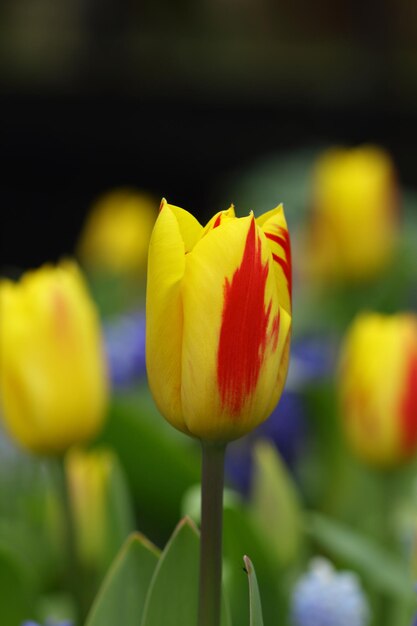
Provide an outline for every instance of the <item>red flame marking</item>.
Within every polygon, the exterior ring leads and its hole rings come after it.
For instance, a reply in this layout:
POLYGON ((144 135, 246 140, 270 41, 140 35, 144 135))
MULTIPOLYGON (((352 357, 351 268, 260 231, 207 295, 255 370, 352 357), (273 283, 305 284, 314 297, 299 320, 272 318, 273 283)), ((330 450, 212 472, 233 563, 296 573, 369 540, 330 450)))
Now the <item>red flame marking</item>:
POLYGON ((412 453, 416 447, 417 441, 417 351, 413 351, 411 355, 408 367, 406 382, 405 394, 402 401, 401 412, 403 420, 403 443, 407 452, 408 453, 412 453))
POLYGON ((285 258, 282 258, 275 254, 273 254, 273 260, 277 262, 282 269, 287 281, 290 298, 292 294, 292 274, 291 270, 292 266, 291 257, 291 248, 289 234, 287 230, 279 226, 279 235, 267 232, 265 232, 265 236, 279 245, 283 250, 285 258))
POLYGON ((226 279, 224 286, 224 303, 217 358, 217 377, 222 404, 233 415, 238 416, 247 399, 256 388, 261 367, 263 362, 271 304, 265 310, 265 291, 268 272, 268 264, 262 265, 260 239, 257 237, 254 218, 250 226, 240 267, 236 270, 230 282, 226 279))
POLYGON ((221 220, 222 214, 220 213, 217 217, 213 225, 213 230, 221 224, 221 220))

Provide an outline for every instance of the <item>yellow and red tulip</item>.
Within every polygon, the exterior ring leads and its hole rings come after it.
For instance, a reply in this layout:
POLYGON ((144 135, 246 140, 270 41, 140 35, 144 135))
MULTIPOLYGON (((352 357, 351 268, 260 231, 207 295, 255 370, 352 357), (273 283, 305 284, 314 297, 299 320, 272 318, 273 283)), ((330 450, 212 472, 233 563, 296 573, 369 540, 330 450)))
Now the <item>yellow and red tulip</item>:
POLYGON ((81 236, 79 246, 79 253, 83 264, 90 269, 114 273, 135 273, 146 270, 146 264, 149 240, 156 217, 158 204, 149 196, 130 189, 118 189, 101 196, 91 209, 81 236))
POLYGON ((88 440, 96 435, 103 423, 107 402, 107 377, 100 333, 98 316, 79 269, 70 261, 55 267, 48 266, 26 273, 17 284, 7 280, 0 281, 0 393, 1 413, 10 435, 25 448, 38 453, 63 453, 69 446, 88 440))
POLYGON ((149 384, 159 410, 170 423, 181 431, 204 440, 224 442, 237 438, 252 429, 267 418, 279 400, 287 374, 291 320, 291 265, 289 236, 282 205, 256 218, 252 215, 237 219, 233 208, 217 213, 204 228, 190 213, 163 200, 150 242, 148 267, 147 304, 147 365, 149 384))
POLYGON ((322 279, 335 279, 360 280, 372 277, 384 268, 392 258, 398 236, 398 221, 399 197, 394 166, 388 154, 382 149, 370 145, 352 149, 335 148, 327 150, 318 159, 313 170, 312 212, 309 230, 307 236, 306 272, 322 279))
POLYGON ((369 313, 358 316, 348 333, 342 350, 340 374, 340 391, 344 428, 347 439, 354 452, 365 461, 379 466, 393 466, 411 457, 417 451, 417 316, 409 314, 401 314, 390 316, 369 313))

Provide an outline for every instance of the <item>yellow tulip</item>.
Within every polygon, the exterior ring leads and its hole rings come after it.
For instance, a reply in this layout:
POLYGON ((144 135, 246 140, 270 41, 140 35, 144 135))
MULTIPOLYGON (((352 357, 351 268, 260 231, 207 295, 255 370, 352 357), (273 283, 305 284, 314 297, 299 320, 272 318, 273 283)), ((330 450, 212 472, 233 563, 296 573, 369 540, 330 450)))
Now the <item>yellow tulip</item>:
POLYGON ((353 149, 329 149, 317 161, 313 174, 312 206, 313 210, 308 235, 306 262, 306 271, 323 279, 339 279, 358 280, 370 278, 383 269, 392 258, 397 239, 398 227, 398 192, 394 168, 389 155, 381 149, 369 145, 353 149))
POLYGON ((253 215, 236 219, 233 207, 215 215, 204 228, 189 212, 163 202, 150 242, 148 266, 147 305, 147 367, 149 384, 159 410, 170 423, 183 432, 208 441, 225 442, 243 435, 267 418, 279 400, 287 374, 291 319, 291 268, 289 236, 282 205, 255 220, 253 215))
POLYGON ((0 282, 0 392, 1 412, 10 435, 25 448, 38 453, 61 453, 70 446, 94 437, 102 425, 107 403, 107 377, 97 314, 77 265, 65 262, 56 267, 48 266, 26 273, 18 283, 5 280, 0 282))
POLYGON ((69 488, 71 508, 76 532, 77 550, 81 561, 89 566, 103 565, 107 549, 106 544, 109 540, 108 521, 109 481, 111 472, 115 463, 115 458, 110 450, 101 449, 88 452, 77 448, 72 448, 65 457, 65 467, 69 488))
POLYGON ((390 316, 369 313, 358 316, 348 333, 341 353, 340 384, 341 405, 344 419, 343 423, 347 439, 355 453, 367 462, 382 466, 391 466, 397 464, 413 455, 417 449, 417 316, 410 314, 401 314, 390 316))
POLYGON ((106 194, 100 198, 93 206, 81 236, 79 247, 80 258, 86 267, 118 273, 140 271, 145 269, 150 235, 156 218, 157 210, 157 205, 150 196, 127 189, 119 189, 106 194))

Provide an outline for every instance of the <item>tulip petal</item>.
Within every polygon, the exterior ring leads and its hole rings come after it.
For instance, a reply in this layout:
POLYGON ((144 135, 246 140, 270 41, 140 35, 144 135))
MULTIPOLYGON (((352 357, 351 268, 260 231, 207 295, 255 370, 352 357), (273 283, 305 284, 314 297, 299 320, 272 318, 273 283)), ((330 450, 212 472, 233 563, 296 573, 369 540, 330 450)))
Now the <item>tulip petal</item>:
POLYGON ((209 221, 204 228, 203 237, 211 230, 223 224, 228 220, 235 218, 235 212, 234 207, 232 204, 228 209, 224 211, 220 211, 213 216, 209 221))
POLYGON ((374 464, 388 467, 397 463, 408 456, 415 441, 415 426, 412 422, 417 418, 412 413, 412 394, 416 391, 408 389, 408 384, 415 375, 412 363, 410 368, 411 353, 406 350, 412 350, 416 340, 410 332, 409 319, 406 315, 388 316, 371 313, 365 313, 358 316, 348 333, 342 349, 340 371, 340 391, 343 410, 345 433, 354 451, 361 457, 374 464))
POLYGON ((203 227, 193 215, 187 211, 177 206, 168 204, 164 198, 161 203, 160 212, 162 212, 164 208, 168 207, 172 212, 175 215, 184 245, 185 249, 185 253, 188 253, 194 246, 203 234, 203 227))
MULTIPOLYGON (((280 335, 280 316, 289 317, 279 306, 270 250, 262 231, 255 225, 254 217, 227 221, 219 228, 214 229, 201 239, 187 258, 183 284, 184 331, 182 367, 182 396, 184 417, 190 431, 204 439, 218 438, 222 432, 225 440, 232 439, 248 431, 264 419, 270 403, 271 391, 278 379, 280 360, 285 338, 278 339, 280 335), (197 395, 195 389, 203 390, 197 395)), ((288 325, 285 318, 284 329, 288 325)))
POLYGON ((0 382, 5 421, 11 434, 22 444, 35 452, 52 453, 61 452, 74 443, 80 443, 96 434, 104 418, 107 395, 107 384, 104 357, 96 312, 88 297, 83 279, 75 264, 67 262, 55 268, 46 266, 34 272, 29 272, 22 278, 21 283, 8 288, 5 295, 3 287, 0 291, 2 306, 2 322, 0 326, 0 339, 2 347, 2 364, 0 382))
POLYGON ((168 421, 181 430, 187 431, 182 417, 181 402, 181 357, 182 351, 183 317, 181 298, 181 285, 185 268, 184 243, 182 233, 191 238, 192 232, 197 230, 182 212, 165 203, 156 222, 150 243, 148 265, 147 298, 146 357, 149 384, 158 408, 168 421))
POLYGON ((290 314, 291 313, 292 279, 291 248, 289 234, 282 203, 281 205, 257 218, 257 222, 264 232, 271 250, 273 260, 280 305, 290 314))
POLYGON ((404 318, 408 321, 404 324, 404 329, 406 333, 404 344, 406 346, 405 371, 402 380, 405 382, 400 403, 400 415, 402 419, 402 424, 403 438, 402 445, 407 454, 412 454, 416 448, 417 440, 417 322, 410 317, 404 318))

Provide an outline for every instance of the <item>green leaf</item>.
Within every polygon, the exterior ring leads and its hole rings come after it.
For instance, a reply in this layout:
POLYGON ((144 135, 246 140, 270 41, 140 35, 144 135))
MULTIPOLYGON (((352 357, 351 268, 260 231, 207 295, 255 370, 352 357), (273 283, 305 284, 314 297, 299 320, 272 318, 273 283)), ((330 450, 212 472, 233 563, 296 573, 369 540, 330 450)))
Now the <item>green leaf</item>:
POLYGON ((105 579, 88 617, 86 626, 113 626, 118 623, 124 626, 138 626, 143 612, 147 590, 158 561, 159 551, 144 537, 138 533, 134 533, 128 539, 114 562, 105 579))
POLYGON ((301 509, 296 488, 288 472, 275 447, 266 440, 256 442, 253 454, 254 462, 250 509, 254 520, 268 544, 270 550, 273 550, 279 562, 283 565, 291 564, 298 556, 300 551, 302 538, 301 509))
POLYGON ((247 582, 241 564, 242 555, 249 552, 257 565, 257 576, 262 590, 263 606, 263 611, 266 622, 273 624, 287 613, 287 604, 289 595, 287 582, 284 578, 277 561, 244 507, 236 505, 225 508, 223 517, 224 521, 224 538, 223 542, 224 566, 224 586, 231 609, 233 623, 239 625, 247 623, 248 605, 247 582))
POLYGON ((134 530, 134 516, 132 504, 124 473, 116 456, 113 454, 106 495, 106 513, 107 535, 107 542, 105 560, 106 569, 112 561, 122 546, 125 539, 134 530))
POLYGON ((180 515, 180 502, 185 491, 199 480, 200 472, 200 460, 198 446, 189 438, 184 436, 167 423, 157 410, 146 384, 132 393, 114 397, 112 403, 109 417, 101 441, 106 442, 116 451, 126 475, 135 503, 135 510, 141 521, 141 530, 153 540, 162 543, 168 538, 180 515))
MULTIPOLYGON (((197 622, 199 565, 199 533, 193 522, 188 518, 184 518, 177 526, 162 554, 154 573, 147 597, 144 611, 141 626, 194 626, 197 622)), ((227 610, 223 602, 222 613, 222 626, 230 626, 230 619, 227 610)))
POLYGON ((261 602, 260 597, 258 584, 254 567, 249 557, 245 556, 243 558, 245 565, 245 569, 248 575, 249 589, 249 600, 250 622, 250 626, 263 626, 263 622, 261 602))
POLYGON ((323 549, 331 553, 346 565, 357 570, 376 590, 404 600, 413 600, 414 596, 413 584, 406 565, 388 551, 369 538, 349 528, 342 524, 317 513, 310 513, 307 518, 307 532, 323 549))

